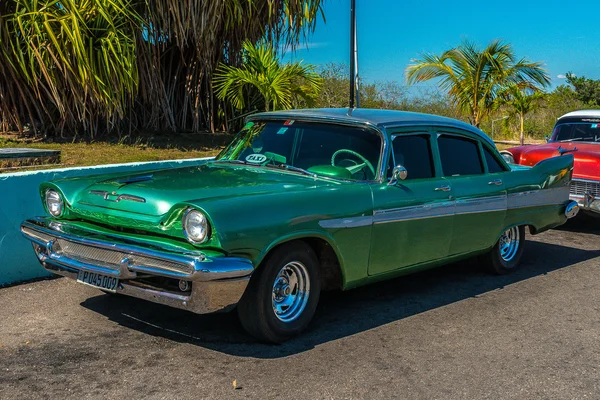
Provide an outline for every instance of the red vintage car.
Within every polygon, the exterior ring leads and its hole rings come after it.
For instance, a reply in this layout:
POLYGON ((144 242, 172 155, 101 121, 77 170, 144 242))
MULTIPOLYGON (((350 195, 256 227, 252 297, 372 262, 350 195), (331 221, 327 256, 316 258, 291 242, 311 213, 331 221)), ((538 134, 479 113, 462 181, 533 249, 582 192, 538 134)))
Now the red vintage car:
POLYGON ((574 155, 574 164, 573 177, 570 189, 570 199, 577 201, 583 211, 593 212, 596 216, 600 216, 600 110, 582 110, 572 112, 564 115, 557 120, 551 136, 547 144, 539 145, 529 145, 510 148, 501 152, 507 162, 515 164, 532 166, 545 159, 569 153, 574 155))

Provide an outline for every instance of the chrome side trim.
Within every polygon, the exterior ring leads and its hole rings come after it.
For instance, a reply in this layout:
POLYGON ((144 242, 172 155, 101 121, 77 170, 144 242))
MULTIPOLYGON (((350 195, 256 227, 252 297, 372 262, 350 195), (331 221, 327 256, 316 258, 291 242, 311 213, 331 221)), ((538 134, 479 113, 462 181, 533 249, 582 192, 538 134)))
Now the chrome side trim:
POLYGON ((496 196, 493 196, 469 199, 460 199, 456 201, 455 214, 469 214, 485 212, 505 211, 508 207, 507 202, 507 197, 503 195, 496 196))
POLYGON ((373 221, 373 216, 362 216, 360 217, 344 218, 325 220, 319 221, 319 226, 326 229, 347 228, 353 228, 372 225, 373 221))
POLYGON ((569 197, 569 186, 565 186, 557 188, 534 190, 508 194, 507 200, 508 200, 508 209, 533 207, 549 205, 555 205, 564 204, 569 197))
POLYGON ((329 229, 344 228, 351 228, 385 223, 432 218, 488 212, 500 212, 511 209, 564 204, 568 198, 569 186, 559 188, 535 190, 509 194, 508 196, 500 195, 467 199, 450 200, 427 204, 379 210, 375 210, 372 217, 366 216, 347 218, 340 218, 320 221, 319 225, 323 228, 329 229))
POLYGON ((435 218, 448 216, 455 214, 455 201, 444 201, 440 202, 421 205, 404 207, 384 210, 375 210, 373 218, 375 224, 385 223, 428 218, 435 218))

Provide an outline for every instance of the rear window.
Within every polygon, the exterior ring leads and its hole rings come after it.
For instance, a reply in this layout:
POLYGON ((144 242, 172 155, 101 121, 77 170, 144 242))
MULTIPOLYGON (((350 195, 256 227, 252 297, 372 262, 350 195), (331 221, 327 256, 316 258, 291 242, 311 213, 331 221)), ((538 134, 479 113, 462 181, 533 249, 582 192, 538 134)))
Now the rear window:
POLYGON ((470 175, 483 174, 483 167, 479 153, 477 142, 468 139, 455 136, 445 135, 441 135, 438 139, 438 143, 443 172, 444 176, 451 176, 470 175))
POLYGON ((490 173, 494 173, 501 172, 505 171, 505 169, 501 163, 498 160, 492 153, 490 150, 488 150, 485 146, 483 147, 484 151, 484 155, 487 166, 490 173))

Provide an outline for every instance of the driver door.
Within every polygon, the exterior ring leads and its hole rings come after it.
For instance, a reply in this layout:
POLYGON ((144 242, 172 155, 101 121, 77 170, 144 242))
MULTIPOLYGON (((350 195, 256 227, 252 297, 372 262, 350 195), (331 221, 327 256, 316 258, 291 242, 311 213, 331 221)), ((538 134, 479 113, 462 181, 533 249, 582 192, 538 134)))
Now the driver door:
POLYGON ((455 203, 451 196, 451 184, 443 178, 434 161, 433 151, 436 147, 430 131, 414 131, 392 135, 391 166, 400 165, 404 166, 408 172, 407 178, 392 185, 385 182, 373 186, 374 217, 369 268, 369 275, 376 275, 444 258, 448 255, 452 236, 455 203))

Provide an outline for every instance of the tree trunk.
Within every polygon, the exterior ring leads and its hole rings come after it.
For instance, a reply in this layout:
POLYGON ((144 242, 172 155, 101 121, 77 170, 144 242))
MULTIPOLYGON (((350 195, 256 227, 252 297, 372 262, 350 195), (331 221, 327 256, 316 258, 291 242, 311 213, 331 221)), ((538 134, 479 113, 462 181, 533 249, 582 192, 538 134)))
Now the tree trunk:
POLYGON ((473 121, 472 125, 473 125, 477 128, 479 128, 480 124, 480 121, 478 112, 474 112, 473 115, 473 121))
POLYGON ((524 145, 524 114, 522 113, 519 114, 520 118, 520 144, 523 145, 524 145))

